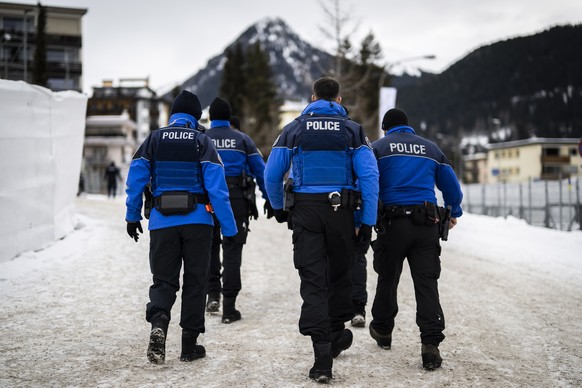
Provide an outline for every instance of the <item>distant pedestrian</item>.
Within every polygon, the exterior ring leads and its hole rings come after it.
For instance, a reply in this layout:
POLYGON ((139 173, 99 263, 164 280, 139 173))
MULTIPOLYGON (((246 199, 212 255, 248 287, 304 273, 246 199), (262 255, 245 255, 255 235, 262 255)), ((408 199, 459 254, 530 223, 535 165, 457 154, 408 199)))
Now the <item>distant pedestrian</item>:
POLYGON ((149 362, 160 364, 165 361, 165 347, 172 307, 180 287, 180 276, 183 263, 183 278, 180 323, 182 330, 182 344, 181 361, 191 361, 205 356, 206 349, 197 343, 198 335, 205 332, 205 304, 207 279, 210 261, 213 227, 213 211, 219 221, 226 240, 232 240, 238 232, 229 200, 223 165, 211 139, 199 130, 198 121, 201 115, 201 106, 197 96, 187 91, 182 91, 173 102, 170 113, 169 126, 150 133, 136 152, 131 163, 127 179, 127 196, 126 207, 127 234, 137 242, 139 237, 138 231, 142 233, 141 220, 142 196, 147 185, 151 184, 154 205, 149 215, 150 245, 149 259, 153 280, 149 293, 150 300, 146 308, 146 320, 152 324, 147 355, 149 362))
POLYGON ((352 345, 353 333, 344 324, 353 317, 350 271, 354 260, 355 249, 365 249, 370 243, 372 225, 376 224, 378 196, 378 170, 373 154, 361 125, 349 119, 341 104, 340 85, 334 78, 324 77, 314 82, 312 101, 296 119, 284 127, 283 131, 275 143, 266 164, 265 175, 266 187, 278 223, 288 222, 293 231, 293 260, 301 281, 300 292, 303 301, 299 323, 299 333, 311 337, 314 351, 314 364, 308 376, 318 382, 328 382, 332 377, 333 359, 352 345), (353 211, 361 206, 363 213, 361 226, 356 234, 353 211), (284 186, 283 180, 289 171, 289 178, 284 186), (361 192, 357 190, 356 181, 358 181, 361 192))
POLYGON ((377 159, 380 176, 380 198, 383 204, 381 227, 384 231, 373 244, 374 262, 373 266, 378 275, 377 287, 372 309, 372 320, 369 326, 370 333, 380 347, 390 350, 395 319, 398 312, 397 291, 405 257, 407 257, 413 281, 417 306, 416 322, 420 329, 422 366, 428 370, 440 367, 442 360, 438 346, 444 340, 445 318, 439 301, 438 282, 441 271, 439 234, 448 233, 448 228, 452 228, 462 214, 461 203, 463 197, 458 180, 448 160, 436 144, 417 135, 409 125, 407 115, 397 108, 386 111, 381 124, 387 135, 371 144, 377 159), (450 223, 445 209, 437 206, 435 186, 442 192, 445 206, 451 206, 450 223))
POLYGON ((117 182, 122 180, 119 168, 114 164, 116 163, 112 161, 105 171, 104 178, 107 182, 107 187, 108 197, 115 198, 117 193, 117 182))

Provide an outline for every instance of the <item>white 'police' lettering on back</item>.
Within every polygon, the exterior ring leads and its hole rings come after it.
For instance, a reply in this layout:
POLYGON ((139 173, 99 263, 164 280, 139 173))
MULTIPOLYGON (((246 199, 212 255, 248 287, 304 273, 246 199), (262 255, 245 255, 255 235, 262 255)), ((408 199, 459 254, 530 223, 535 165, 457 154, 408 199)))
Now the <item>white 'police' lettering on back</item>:
POLYGON ((339 131, 340 129, 340 122, 338 121, 315 120, 314 120, 309 120, 311 121, 306 121, 306 129, 309 130, 320 130, 339 131))
POLYGON ((236 140, 234 139, 212 139, 213 142, 216 148, 221 149, 232 148, 236 148, 236 140))
POLYGON ((403 153, 421 155, 426 155, 426 145, 417 144, 397 143, 390 143, 390 152, 392 153, 396 152, 403 153))
POLYGON ((164 131, 162 135, 162 139, 177 140, 193 140, 195 135, 194 132, 171 131, 164 131))

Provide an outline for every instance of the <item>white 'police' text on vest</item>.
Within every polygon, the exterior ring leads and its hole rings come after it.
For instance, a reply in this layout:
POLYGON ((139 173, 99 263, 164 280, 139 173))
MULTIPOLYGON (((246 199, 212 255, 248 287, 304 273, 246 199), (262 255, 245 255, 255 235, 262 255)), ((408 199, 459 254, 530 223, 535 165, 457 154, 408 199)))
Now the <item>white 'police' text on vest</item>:
POLYGON ((306 129, 309 130, 320 130, 339 131, 340 129, 340 122, 338 121, 315 120, 311 120, 306 122, 306 129))
POLYGON ((426 154, 426 147, 427 146, 418 144, 396 143, 391 143, 390 146, 390 152, 392 152, 393 153, 396 149, 396 152, 403 153, 411 154, 424 155, 426 154))
POLYGON ((236 140, 234 139, 212 139, 213 142, 216 148, 222 149, 229 148, 236 148, 236 140))
POLYGON ((194 132, 171 131, 164 131, 162 135, 162 139, 177 140, 193 140, 195 136, 194 132))

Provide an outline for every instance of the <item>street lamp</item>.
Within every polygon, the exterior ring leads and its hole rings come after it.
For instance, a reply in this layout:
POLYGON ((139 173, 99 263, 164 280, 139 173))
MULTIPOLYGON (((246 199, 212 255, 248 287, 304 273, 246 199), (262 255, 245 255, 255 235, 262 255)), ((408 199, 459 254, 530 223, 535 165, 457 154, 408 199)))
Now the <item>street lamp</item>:
POLYGON ((396 97, 396 89, 393 87, 385 87, 384 84, 386 76, 387 76, 392 68, 403 63, 420 60, 431 60, 436 59, 436 55, 432 54, 409 57, 385 64, 382 68, 382 73, 379 81, 378 90, 379 88, 378 122, 379 131, 378 138, 383 137, 383 132, 381 125, 383 112, 395 107, 396 97))

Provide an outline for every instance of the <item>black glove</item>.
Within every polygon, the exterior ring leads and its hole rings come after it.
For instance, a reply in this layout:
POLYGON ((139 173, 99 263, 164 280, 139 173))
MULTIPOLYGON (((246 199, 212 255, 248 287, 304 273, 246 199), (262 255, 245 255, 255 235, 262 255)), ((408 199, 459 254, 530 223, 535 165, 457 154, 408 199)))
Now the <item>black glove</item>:
POLYGON ((365 254, 368 250, 370 245, 372 233, 372 226, 364 224, 362 224, 359 230, 359 232, 355 242, 355 247, 357 252, 365 254))
POLYGON ((274 212, 274 216, 275 218, 278 223, 284 223, 288 221, 289 214, 288 212, 283 210, 284 209, 274 209, 273 212, 274 212))
POLYGON ((264 214, 268 215, 267 216, 267 219, 273 218, 275 214, 274 211, 274 210, 271 205, 269 200, 266 200, 265 204, 264 205, 264 214))
POLYGON ((127 221, 127 234, 137 242, 139 238, 139 235, 137 231, 139 230, 139 232, 143 234, 143 230, 140 221, 132 222, 127 221))

